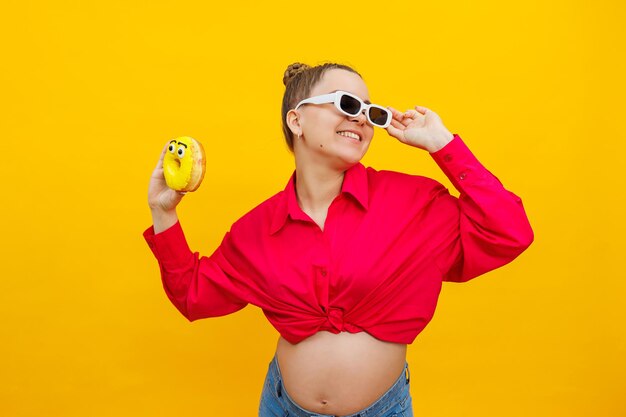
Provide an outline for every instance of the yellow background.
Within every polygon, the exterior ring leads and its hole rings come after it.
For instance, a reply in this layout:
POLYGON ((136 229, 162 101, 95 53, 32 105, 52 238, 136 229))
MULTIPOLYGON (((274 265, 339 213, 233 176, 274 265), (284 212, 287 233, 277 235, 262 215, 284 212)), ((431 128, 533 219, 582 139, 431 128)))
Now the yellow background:
MULTIPOLYGON (((257 204, 283 188, 295 166, 279 129, 283 72, 289 63, 335 61, 351 65, 364 76, 373 102, 405 109, 422 104, 438 113, 449 130, 460 135, 483 164, 522 199, 536 234, 535 243, 513 263, 464 284, 445 283, 434 319, 408 349, 415 416, 626 416, 626 287, 624 269, 624 80, 624 6, 619 1, 531 1, 509 4, 498 1, 364 2, 178 2, 150 1, 63 2, 5 1, 0 19, 1 52, 2 218, 0 301, 0 416, 256 416, 262 385, 278 336, 257 307, 250 306, 233 315, 190 323, 169 303, 161 286, 157 263, 140 234, 152 223, 146 197, 149 176, 167 139, 186 134, 198 138, 208 152, 208 171, 201 189, 183 199, 178 211, 192 248, 204 255, 212 252, 231 223, 257 204)), ((429 176, 452 186, 426 152, 403 145, 378 128, 364 165, 429 176)))

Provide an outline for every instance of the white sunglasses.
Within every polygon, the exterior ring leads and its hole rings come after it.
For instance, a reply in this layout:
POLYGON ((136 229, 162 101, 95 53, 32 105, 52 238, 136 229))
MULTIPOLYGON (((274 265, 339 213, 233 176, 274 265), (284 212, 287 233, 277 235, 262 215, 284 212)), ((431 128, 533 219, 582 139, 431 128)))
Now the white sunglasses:
POLYGON ((354 95, 344 91, 339 90, 329 94, 320 95, 308 98, 301 101, 296 105, 295 110, 304 104, 317 104, 334 103, 335 107, 341 112, 349 116, 356 116, 365 110, 366 117, 370 124, 383 128, 389 127, 393 116, 389 110, 381 106, 373 104, 366 104, 361 99, 354 95))

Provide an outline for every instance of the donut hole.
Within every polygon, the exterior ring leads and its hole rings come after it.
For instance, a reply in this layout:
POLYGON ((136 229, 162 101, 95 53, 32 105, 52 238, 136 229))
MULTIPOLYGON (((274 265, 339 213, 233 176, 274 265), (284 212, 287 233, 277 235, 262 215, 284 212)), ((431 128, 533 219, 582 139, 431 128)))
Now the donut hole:
POLYGON ((181 165, 181 161, 177 158, 174 158, 174 161, 176 165, 176 169, 180 169, 181 165))

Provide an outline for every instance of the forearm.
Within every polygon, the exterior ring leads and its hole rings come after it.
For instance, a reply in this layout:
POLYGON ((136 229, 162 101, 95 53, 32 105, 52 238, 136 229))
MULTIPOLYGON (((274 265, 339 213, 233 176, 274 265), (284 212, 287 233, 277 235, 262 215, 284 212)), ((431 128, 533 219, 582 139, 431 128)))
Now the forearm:
MULTIPOLYGON (((145 230, 143 235, 159 264, 163 286, 168 297, 175 307, 190 321, 202 318, 226 315, 244 308, 248 302, 246 280, 240 273, 242 262, 240 258, 228 259, 223 252, 231 256, 239 252, 231 246, 230 233, 227 233, 221 243, 210 257, 200 257, 199 253, 190 250, 179 222, 174 221, 174 225, 157 234, 153 226, 145 230)), ((174 220, 167 216, 156 214, 165 226, 174 220)))
POLYGON ((434 135, 431 142, 426 149, 429 153, 433 153, 438 151, 445 147, 449 143, 454 139, 454 135, 444 128, 443 130, 434 135))
POLYGON ((513 260, 529 246, 535 238, 520 197, 505 188, 497 177, 485 168, 459 137, 438 152, 430 154, 460 194, 458 199, 450 195, 447 189, 441 185, 433 189, 433 199, 437 202, 436 206, 437 220, 442 222, 439 228, 442 236, 447 236, 447 242, 440 246, 444 248, 439 257, 440 268, 447 273, 445 280, 462 282, 499 267, 513 260))
POLYGON ((153 222, 154 229, 154 233, 157 234, 169 228, 174 225, 178 221, 178 217, 175 209, 170 211, 165 211, 157 209, 152 209, 151 211, 153 222))

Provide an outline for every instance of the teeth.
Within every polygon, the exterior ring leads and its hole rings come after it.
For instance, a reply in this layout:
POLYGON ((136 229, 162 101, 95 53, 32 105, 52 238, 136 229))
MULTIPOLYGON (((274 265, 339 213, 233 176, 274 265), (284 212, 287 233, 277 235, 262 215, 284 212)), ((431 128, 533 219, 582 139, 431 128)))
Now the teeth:
POLYGON ((343 136, 344 136, 348 137, 353 138, 360 141, 361 140, 359 136, 356 134, 352 132, 342 131, 338 132, 337 133, 339 134, 343 136))

